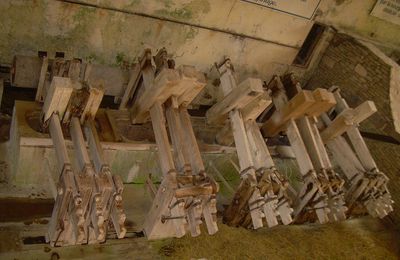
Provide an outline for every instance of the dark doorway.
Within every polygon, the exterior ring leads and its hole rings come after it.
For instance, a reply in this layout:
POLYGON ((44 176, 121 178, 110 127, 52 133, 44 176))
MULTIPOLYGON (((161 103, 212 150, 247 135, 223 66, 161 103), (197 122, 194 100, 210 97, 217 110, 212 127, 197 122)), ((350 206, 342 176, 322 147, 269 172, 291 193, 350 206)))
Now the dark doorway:
POLYGON ((304 42, 297 55, 293 62, 293 65, 301 66, 305 67, 309 65, 308 64, 312 55, 312 54, 326 27, 323 25, 315 23, 312 27, 304 42))

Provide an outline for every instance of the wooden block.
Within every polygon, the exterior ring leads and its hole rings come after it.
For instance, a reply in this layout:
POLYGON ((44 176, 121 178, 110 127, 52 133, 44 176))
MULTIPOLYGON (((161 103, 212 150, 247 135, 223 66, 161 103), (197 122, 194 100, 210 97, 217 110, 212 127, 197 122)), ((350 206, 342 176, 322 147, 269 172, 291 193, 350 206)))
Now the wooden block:
POLYGON ((256 98, 264 93, 261 80, 253 78, 248 78, 231 91, 222 101, 216 104, 207 111, 206 117, 209 124, 219 124, 223 123, 227 117, 229 112, 236 108, 237 109, 243 108, 251 102, 253 102, 256 98))
POLYGON ((272 100, 269 94, 269 93, 264 91, 264 93, 259 96, 244 107, 241 110, 243 119, 245 122, 249 120, 256 120, 261 113, 272 103, 272 100))
POLYGON ((178 84, 183 84, 183 93, 178 96, 178 104, 187 107, 193 100, 203 89, 206 85, 206 80, 204 74, 198 71, 192 66, 180 66, 178 69, 182 81, 178 84))
POLYGON ((73 90, 72 84, 69 78, 59 77, 55 76, 52 81, 47 96, 46 94, 45 101, 43 107, 43 113, 44 115, 43 122, 47 121, 53 113, 58 113, 60 118, 62 118, 66 109, 73 90))
POLYGON ((340 113, 331 123, 330 125, 321 132, 321 137, 324 143, 326 143, 331 140, 343 134, 348 128, 354 124, 354 113, 353 109, 349 108, 340 113))
POLYGON ((309 107, 315 103, 314 97, 311 91, 303 90, 294 97, 291 100, 281 107, 277 109, 268 121, 262 126, 262 130, 263 134, 269 137, 273 137, 283 130, 287 123, 292 119, 294 120, 302 116, 307 112, 309 107))
POLYGON ((70 62, 69 68, 68 71, 68 76, 71 80, 71 81, 75 82, 80 80, 81 70, 82 64, 80 60, 78 59, 72 59, 70 62))
POLYGON ((87 120, 92 120, 94 119, 98 109, 100 106, 104 93, 103 87, 99 87, 89 86, 89 96, 86 103, 80 119, 81 124, 82 124, 87 120))
POLYGON ((313 91, 313 95, 316 102, 307 109, 307 113, 306 114, 310 116, 318 116, 325 112, 326 112, 335 105, 336 105, 336 101, 334 95, 326 89, 318 88, 313 91))
POLYGON ((354 109, 354 114, 355 112, 354 119, 355 124, 359 124, 360 123, 369 117, 376 112, 377 112, 377 109, 373 101, 365 101, 360 105, 355 108, 354 109))
POLYGON ((175 190, 175 197, 178 198, 183 198, 193 196, 193 197, 205 195, 209 195, 213 194, 213 189, 211 185, 204 186, 200 186, 199 185, 195 186, 184 187, 176 189, 175 190))
POLYGON ((134 105, 131 111, 132 113, 132 123, 143 123, 147 120, 148 116, 148 112, 153 105, 158 101, 160 104, 164 103, 170 96, 165 95, 165 89, 171 88, 178 84, 180 78, 179 74, 176 70, 168 69, 163 69, 154 80, 152 80, 154 73, 151 68, 147 68, 143 70, 143 75, 145 90, 143 94, 139 97, 137 101, 134 105))
POLYGON ((237 87, 237 83, 235 76, 233 72, 233 67, 230 61, 231 60, 226 60, 223 65, 218 68, 217 69, 217 70, 220 75, 220 86, 224 97, 228 95, 231 91, 237 87))

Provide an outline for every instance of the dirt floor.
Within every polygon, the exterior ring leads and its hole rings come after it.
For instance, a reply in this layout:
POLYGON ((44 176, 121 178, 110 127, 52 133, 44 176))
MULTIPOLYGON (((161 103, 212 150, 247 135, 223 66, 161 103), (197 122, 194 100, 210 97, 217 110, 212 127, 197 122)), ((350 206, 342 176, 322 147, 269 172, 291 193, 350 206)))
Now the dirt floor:
POLYGON ((109 239, 106 244, 51 248, 38 237, 29 237, 29 234, 38 234, 45 230, 46 225, 39 223, 19 225, 15 224, 0 224, 0 259, 108 259, 112 258, 129 259, 400 259, 400 237, 399 232, 386 227, 379 220, 368 218, 350 220, 340 223, 321 225, 281 226, 271 229, 265 228, 255 231, 229 227, 220 223, 219 226, 220 230, 215 236, 202 235, 196 238, 188 237, 150 242, 143 237, 132 237, 121 240, 109 239))

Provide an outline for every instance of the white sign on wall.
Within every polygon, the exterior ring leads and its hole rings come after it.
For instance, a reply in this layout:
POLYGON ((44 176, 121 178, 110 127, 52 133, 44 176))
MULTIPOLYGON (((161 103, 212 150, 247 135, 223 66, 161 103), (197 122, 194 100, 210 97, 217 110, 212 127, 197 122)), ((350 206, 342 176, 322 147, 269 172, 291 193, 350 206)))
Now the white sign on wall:
POLYGON ((400 0, 378 0, 375 5, 372 11, 371 10, 371 15, 377 17, 395 24, 400 25, 400 0))
POLYGON ((313 16, 321 0, 242 0, 248 2, 249 2, 263 6, 282 12, 306 19, 312 19, 313 16))

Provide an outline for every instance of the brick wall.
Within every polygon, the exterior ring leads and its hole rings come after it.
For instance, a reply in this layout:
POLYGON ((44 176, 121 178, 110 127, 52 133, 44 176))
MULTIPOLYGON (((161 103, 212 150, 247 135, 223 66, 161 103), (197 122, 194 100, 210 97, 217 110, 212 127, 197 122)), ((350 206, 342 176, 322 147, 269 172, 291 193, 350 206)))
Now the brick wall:
MULTIPOLYGON (((360 127, 361 130, 391 136, 399 140, 399 134, 395 131, 390 103, 390 84, 392 69, 391 65, 386 62, 373 53, 370 49, 356 40, 346 35, 336 33, 329 46, 324 53, 319 64, 307 84, 305 88, 312 89, 319 87, 328 88, 335 84, 340 87, 342 96, 346 99, 350 107, 354 107, 366 100, 371 100, 375 102, 378 112, 363 122, 360 127)), ((389 189, 395 202, 394 211, 391 215, 395 222, 400 225, 400 145, 392 144, 366 139, 367 144, 380 170, 386 174, 390 178, 389 189)))
POLYGON ((374 101, 378 111, 361 125, 362 130, 374 133, 389 135, 400 140, 400 135, 396 132, 394 128, 390 104, 389 94, 391 66, 387 64, 383 61, 366 47, 349 36, 337 33, 326 50, 318 66, 306 86, 311 89, 319 87, 330 88, 333 84, 340 87, 344 96, 351 107, 354 107, 366 100, 370 100, 374 101))

